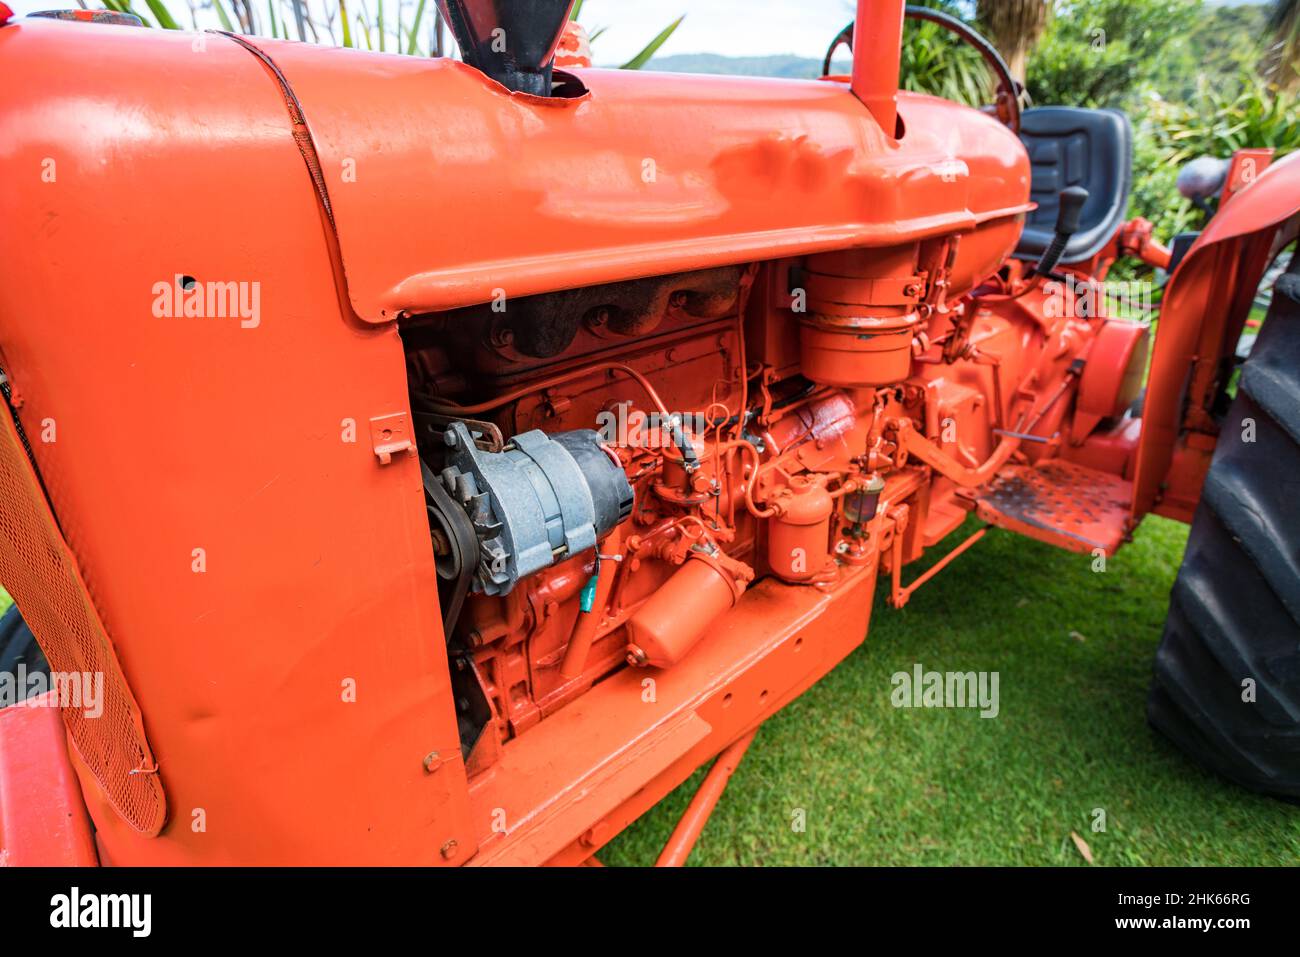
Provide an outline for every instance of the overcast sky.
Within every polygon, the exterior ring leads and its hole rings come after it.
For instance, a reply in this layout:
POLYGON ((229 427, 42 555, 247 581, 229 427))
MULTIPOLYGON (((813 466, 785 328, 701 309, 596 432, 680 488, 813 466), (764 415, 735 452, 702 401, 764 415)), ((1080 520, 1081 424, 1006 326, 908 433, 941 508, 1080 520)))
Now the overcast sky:
MULTIPOLYGON (((854 0, 584 0, 580 20, 590 31, 607 26, 592 48, 597 64, 615 64, 629 59, 674 19, 685 12, 685 20, 660 51, 660 55, 708 52, 736 56, 754 56, 790 53, 820 59, 839 30, 853 18, 854 0)), ((6 0, 16 13, 24 14, 34 10, 75 7, 75 0, 6 0)), ((190 25, 188 0, 163 0, 185 27, 190 25)), ((373 23, 377 0, 349 0, 350 9, 368 8, 373 23)), ((210 9, 199 11, 199 25, 212 28, 220 25, 210 9)), ((399 0, 385 0, 388 24, 393 24, 399 0)), ((318 11, 326 1, 336 5, 338 0, 307 0, 310 8, 318 11)), ((264 17, 266 0, 254 0, 254 9, 264 17)), ((402 0, 409 21, 416 0, 402 0)), ((137 8, 147 11, 146 0, 132 0, 137 8)), ((1249 0, 1219 0, 1234 5, 1249 0)), ((192 0, 197 5, 211 0, 192 0)))
POLYGON ((792 53, 821 59, 834 36, 852 19, 855 4, 847 0, 632 0, 585 0, 580 19, 590 30, 606 24, 609 28, 595 43, 592 51, 597 62, 623 61, 634 55, 667 24, 685 12, 685 20, 661 50, 660 54, 709 52, 738 56, 792 53))
MULTIPOLYGON (((737 56, 791 53, 820 58, 837 32, 852 19, 854 6, 851 0, 585 0, 579 20, 591 31, 602 26, 609 28, 592 47, 596 63, 618 63, 630 58, 680 14, 688 14, 680 27, 661 50, 661 54, 711 52, 737 56)), ((6 0, 19 16, 37 10, 76 7, 76 0, 6 0)), ((190 26, 187 0, 164 0, 171 11, 184 26, 190 26)), ((199 11, 200 25, 218 27, 219 23, 210 10, 199 11)), ((389 24, 393 23, 398 0, 384 0, 389 24)), ((363 0, 373 19, 378 0, 363 0)), ((264 16, 266 0, 254 0, 254 9, 264 16)), ((415 7, 414 0, 404 0, 409 20, 415 7)), ((134 5, 147 14, 146 0, 134 0, 134 5)), ((312 9, 318 9, 323 0, 308 0, 312 9)), ((360 0, 347 4, 354 10, 363 5, 360 0)), ((102 4, 88 0, 93 7, 102 4)))

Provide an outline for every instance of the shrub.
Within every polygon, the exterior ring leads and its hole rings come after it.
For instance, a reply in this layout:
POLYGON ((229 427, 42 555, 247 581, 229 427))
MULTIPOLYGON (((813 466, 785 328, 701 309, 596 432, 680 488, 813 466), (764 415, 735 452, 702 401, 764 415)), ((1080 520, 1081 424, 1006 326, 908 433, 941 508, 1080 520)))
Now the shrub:
POLYGON ((1154 222, 1156 237, 1166 241, 1179 232, 1200 229, 1205 216, 1176 192, 1177 171, 1189 160, 1204 155, 1226 158, 1241 147, 1273 147, 1276 159, 1300 148, 1300 96, 1285 93, 1247 69, 1229 80, 1202 81, 1188 103, 1171 102, 1150 91, 1142 99, 1135 128, 1133 191, 1130 200, 1130 215, 1141 215, 1154 222))

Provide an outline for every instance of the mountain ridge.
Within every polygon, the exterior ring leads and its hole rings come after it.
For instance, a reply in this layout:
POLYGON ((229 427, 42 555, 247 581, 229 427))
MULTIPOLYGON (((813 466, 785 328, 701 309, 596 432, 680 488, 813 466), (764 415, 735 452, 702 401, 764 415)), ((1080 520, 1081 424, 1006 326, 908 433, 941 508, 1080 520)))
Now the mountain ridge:
POLYGON ((647 71, 724 75, 744 75, 789 78, 815 78, 821 74, 821 60, 789 54, 777 55, 736 57, 709 53, 685 53, 655 57, 642 68, 647 71))

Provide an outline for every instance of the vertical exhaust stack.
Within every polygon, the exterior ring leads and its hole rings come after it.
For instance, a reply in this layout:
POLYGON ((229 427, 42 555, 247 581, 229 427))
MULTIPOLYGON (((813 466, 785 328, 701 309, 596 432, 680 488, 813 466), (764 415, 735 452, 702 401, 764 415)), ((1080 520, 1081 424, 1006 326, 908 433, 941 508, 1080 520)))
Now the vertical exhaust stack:
POLYGON ((461 49, 465 62, 512 90, 542 96, 550 96, 552 67, 557 46, 575 0, 437 0, 438 9, 451 28, 461 49))
POLYGON ((857 12, 854 23, 851 87, 854 94, 868 107, 887 136, 896 136, 897 100, 905 7, 904 0, 857 0, 857 12))

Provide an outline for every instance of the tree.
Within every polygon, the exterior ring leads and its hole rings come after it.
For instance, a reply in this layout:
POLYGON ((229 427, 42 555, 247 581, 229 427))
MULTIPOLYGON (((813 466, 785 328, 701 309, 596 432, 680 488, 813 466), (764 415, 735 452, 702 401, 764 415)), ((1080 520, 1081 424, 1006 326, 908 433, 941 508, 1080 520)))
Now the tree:
POLYGON ((1269 25, 1274 41, 1268 60, 1268 74, 1279 86, 1288 91, 1300 88, 1300 0, 1275 0, 1270 13, 1269 25))
POLYGON ((1028 60, 1027 86, 1035 104, 1089 107, 1134 107, 1146 88, 1154 87, 1167 97, 1183 98, 1194 93, 1196 76, 1219 66, 1235 75, 1238 65, 1253 63, 1258 57, 1259 19, 1252 37, 1246 15, 1262 9, 1254 6, 1204 8, 1200 0, 1057 0, 1049 26, 1028 60))
POLYGON ((976 21, 981 29, 1003 56, 1013 76, 1023 84, 1025 80, 1028 55, 1046 26, 1050 4, 1048 0, 980 0, 977 5, 976 21))

